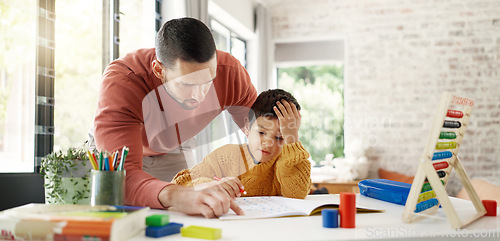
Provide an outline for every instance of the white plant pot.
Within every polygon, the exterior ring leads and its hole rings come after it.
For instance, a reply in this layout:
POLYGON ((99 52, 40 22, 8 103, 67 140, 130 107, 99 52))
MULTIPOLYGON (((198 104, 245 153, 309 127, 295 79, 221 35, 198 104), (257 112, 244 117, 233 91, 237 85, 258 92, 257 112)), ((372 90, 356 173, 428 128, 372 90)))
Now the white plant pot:
MULTIPOLYGON (((79 160, 75 171, 70 168, 69 172, 63 171, 60 184, 61 192, 56 193, 54 198, 48 193, 52 192, 53 188, 45 186, 45 203, 70 204, 83 204, 90 205, 90 171, 92 168, 89 162, 84 166, 79 160), (78 192, 85 193, 86 198, 81 199, 76 202, 73 201, 73 198, 78 192), (87 177, 86 179, 82 178, 86 175, 87 177)), ((46 173, 44 180, 44 184, 50 184, 52 178, 54 174, 52 173, 46 173)))

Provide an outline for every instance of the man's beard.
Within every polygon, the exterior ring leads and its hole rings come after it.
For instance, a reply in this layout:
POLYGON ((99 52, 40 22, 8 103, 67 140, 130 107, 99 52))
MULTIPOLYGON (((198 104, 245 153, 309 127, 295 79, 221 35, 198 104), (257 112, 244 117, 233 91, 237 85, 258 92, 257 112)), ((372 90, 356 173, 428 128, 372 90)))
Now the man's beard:
POLYGON ((180 102, 177 100, 176 100, 182 108, 186 109, 187 110, 191 110, 195 109, 200 105, 198 104, 194 106, 190 105, 187 104, 187 102, 194 100, 192 99, 188 100, 186 100, 182 102, 180 102))
POLYGON ((193 101, 197 101, 193 99, 183 100, 185 101, 180 101, 179 98, 176 97, 171 90, 165 83, 164 85, 163 85, 168 95, 179 104, 183 109, 190 110, 196 109, 199 105, 193 106, 190 105, 186 102, 193 101))

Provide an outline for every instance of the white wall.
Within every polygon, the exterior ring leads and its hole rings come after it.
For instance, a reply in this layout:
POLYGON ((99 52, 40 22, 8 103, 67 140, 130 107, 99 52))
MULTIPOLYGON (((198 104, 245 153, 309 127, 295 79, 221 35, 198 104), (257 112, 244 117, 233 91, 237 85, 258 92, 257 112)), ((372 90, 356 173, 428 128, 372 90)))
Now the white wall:
MULTIPOLYGON (((377 177, 377 171, 379 167, 414 176, 441 93, 446 91, 477 100, 476 104, 458 155, 470 178, 485 178, 500 185, 500 18, 500 0, 482 0, 411 1, 397 0, 389 1, 369 0, 347 1, 325 0, 289 0, 285 1, 267 1, 272 15, 274 40, 282 42, 308 37, 322 39, 326 36, 344 36, 346 43, 345 94, 345 122, 346 138, 361 138, 370 144, 369 158, 372 164, 371 177, 377 177)), ((447 188, 461 187, 458 185, 448 185, 447 188)))

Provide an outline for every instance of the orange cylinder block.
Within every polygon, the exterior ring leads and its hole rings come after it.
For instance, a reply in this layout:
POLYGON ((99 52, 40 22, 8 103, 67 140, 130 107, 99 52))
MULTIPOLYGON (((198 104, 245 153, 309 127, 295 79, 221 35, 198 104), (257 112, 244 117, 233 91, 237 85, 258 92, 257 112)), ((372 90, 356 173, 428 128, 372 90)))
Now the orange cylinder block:
POLYGON ((339 207, 340 219, 340 226, 343 228, 354 228, 355 226, 356 203, 356 195, 355 193, 345 192, 341 192, 340 195, 340 203, 339 207))

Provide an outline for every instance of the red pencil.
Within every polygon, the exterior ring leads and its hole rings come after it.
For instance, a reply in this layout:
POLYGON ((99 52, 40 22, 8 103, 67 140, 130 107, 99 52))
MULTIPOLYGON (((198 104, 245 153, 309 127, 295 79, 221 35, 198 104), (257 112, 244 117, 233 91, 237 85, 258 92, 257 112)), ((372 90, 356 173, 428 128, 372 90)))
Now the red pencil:
MULTIPOLYGON (((240 193, 243 194, 247 194, 247 192, 241 188, 240 189, 240 193)), ((214 176, 214 179, 218 181, 222 180, 216 176, 214 176)))

